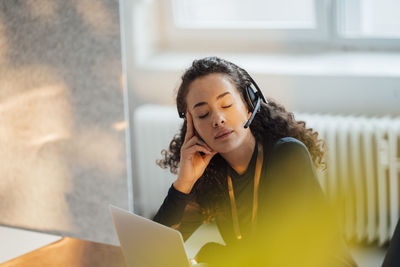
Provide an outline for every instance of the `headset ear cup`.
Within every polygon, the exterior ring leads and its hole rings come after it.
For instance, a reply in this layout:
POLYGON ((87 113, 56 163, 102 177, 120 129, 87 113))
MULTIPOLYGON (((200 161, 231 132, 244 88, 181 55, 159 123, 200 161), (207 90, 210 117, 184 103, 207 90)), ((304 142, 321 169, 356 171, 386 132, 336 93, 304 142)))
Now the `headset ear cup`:
POLYGON ((246 101, 248 105, 250 110, 249 111, 253 112, 254 109, 257 102, 257 97, 252 87, 250 86, 248 86, 246 92, 246 101))

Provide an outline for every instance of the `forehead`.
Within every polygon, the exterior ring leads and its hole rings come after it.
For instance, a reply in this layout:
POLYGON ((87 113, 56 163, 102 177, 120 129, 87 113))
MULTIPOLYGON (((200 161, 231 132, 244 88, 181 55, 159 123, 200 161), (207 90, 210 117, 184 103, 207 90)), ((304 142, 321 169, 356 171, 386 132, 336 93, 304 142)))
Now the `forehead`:
POLYGON ((196 79, 189 85, 188 92, 186 99, 188 105, 193 104, 199 101, 206 101, 204 102, 210 101, 214 99, 221 94, 225 92, 229 92, 235 97, 239 96, 239 92, 237 91, 236 87, 230 79, 226 75, 218 73, 213 73, 196 79))

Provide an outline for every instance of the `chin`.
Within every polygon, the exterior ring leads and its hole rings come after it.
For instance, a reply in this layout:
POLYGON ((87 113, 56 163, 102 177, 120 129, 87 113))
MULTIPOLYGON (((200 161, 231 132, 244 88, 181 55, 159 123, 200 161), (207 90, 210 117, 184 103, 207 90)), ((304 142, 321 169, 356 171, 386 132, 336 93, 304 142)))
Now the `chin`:
POLYGON ((239 142, 233 142, 235 143, 229 142, 222 142, 224 143, 220 143, 214 146, 213 150, 219 153, 228 153, 235 150, 236 149, 240 146, 239 142))

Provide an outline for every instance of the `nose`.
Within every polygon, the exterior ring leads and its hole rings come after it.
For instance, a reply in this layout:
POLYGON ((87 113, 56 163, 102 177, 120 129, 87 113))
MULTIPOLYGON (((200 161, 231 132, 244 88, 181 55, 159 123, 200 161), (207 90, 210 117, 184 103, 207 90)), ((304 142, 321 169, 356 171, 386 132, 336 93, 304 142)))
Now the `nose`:
POLYGON ((225 119, 223 114, 221 113, 223 112, 215 112, 213 118, 213 126, 216 127, 220 127, 224 125, 225 123, 225 119))

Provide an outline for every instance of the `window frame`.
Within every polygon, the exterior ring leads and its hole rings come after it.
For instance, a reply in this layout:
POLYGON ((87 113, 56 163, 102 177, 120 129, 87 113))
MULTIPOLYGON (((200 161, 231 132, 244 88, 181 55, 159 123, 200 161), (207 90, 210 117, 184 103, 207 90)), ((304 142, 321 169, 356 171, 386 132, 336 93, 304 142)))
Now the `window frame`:
POLYGON ((332 21, 332 44, 336 47, 340 49, 351 50, 357 50, 380 51, 400 51, 400 37, 385 38, 381 37, 377 38, 365 36, 345 36, 341 34, 341 31, 344 27, 344 12, 345 0, 331 0, 333 5, 332 4, 332 9, 334 21, 332 21))
POLYGON ((128 22, 127 35, 133 37, 133 56, 135 62, 145 62, 152 55, 167 53, 188 53, 200 55, 206 55, 218 53, 265 54, 291 54, 343 52, 343 53, 356 52, 400 52, 400 39, 349 38, 345 38, 339 34, 340 20, 338 10, 345 0, 321 0, 319 8, 325 11, 316 12, 317 16, 325 15, 325 19, 320 24, 319 30, 323 33, 316 37, 304 34, 301 30, 293 31, 287 30, 280 35, 271 30, 265 30, 274 36, 270 37, 257 31, 251 31, 242 29, 236 30, 186 30, 179 36, 171 35, 167 28, 171 26, 173 18, 167 16, 167 12, 171 9, 170 0, 119 0, 126 2, 127 16, 131 18, 128 22), (242 40, 238 40, 237 35, 245 36, 242 40))
POLYGON ((400 38, 378 38, 355 36, 343 36, 340 31, 343 26, 343 12, 344 0, 315 0, 316 29, 241 29, 223 28, 209 29, 191 28, 183 29, 175 26, 173 20, 172 0, 140 0, 146 2, 155 2, 158 21, 157 20, 159 39, 158 38, 159 50, 178 51, 198 51, 202 52, 213 51, 242 52, 250 51, 259 52, 313 51, 350 50, 358 51, 362 50, 375 51, 400 51, 400 38), (237 36, 246 36, 242 39, 238 39, 237 36))
POLYGON ((329 24, 332 15, 330 7, 331 0, 314 0, 315 5, 316 25, 315 29, 277 29, 257 28, 253 29, 239 28, 240 29, 226 28, 203 29, 201 28, 180 28, 174 25, 173 10, 172 0, 152 0, 157 2, 160 34, 162 32, 161 48, 168 50, 196 50, 200 51, 204 50, 204 41, 206 40, 208 50, 219 50, 223 48, 227 49, 227 44, 230 50, 255 50, 255 51, 297 48, 302 48, 312 46, 315 50, 315 46, 319 46, 330 42, 331 28, 329 24), (242 39, 238 39, 237 36, 246 36, 242 39))

